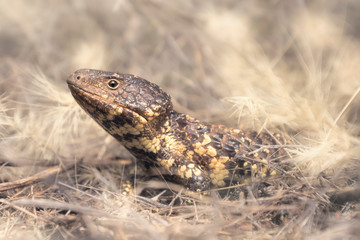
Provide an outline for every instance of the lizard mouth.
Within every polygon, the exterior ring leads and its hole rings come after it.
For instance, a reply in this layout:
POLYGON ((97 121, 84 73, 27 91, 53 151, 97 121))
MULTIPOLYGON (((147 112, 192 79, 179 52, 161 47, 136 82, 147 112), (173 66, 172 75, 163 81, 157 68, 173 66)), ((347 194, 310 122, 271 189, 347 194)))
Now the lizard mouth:
POLYGON ((129 108, 124 106, 120 103, 112 101, 108 101, 110 100, 105 98, 97 94, 86 90, 73 83, 72 81, 68 80, 67 79, 67 83, 70 90, 75 99, 79 104, 80 106, 86 110, 86 111, 91 112, 91 109, 97 108, 97 107, 102 105, 105 106, 110 105, 114 109, 120 110, 122 113, 127 112, 127 113, 132 116, 130 117, 135 119, 137 118, 140 120, 142 124, 146 124, 148 121, 145 117, 129 108))

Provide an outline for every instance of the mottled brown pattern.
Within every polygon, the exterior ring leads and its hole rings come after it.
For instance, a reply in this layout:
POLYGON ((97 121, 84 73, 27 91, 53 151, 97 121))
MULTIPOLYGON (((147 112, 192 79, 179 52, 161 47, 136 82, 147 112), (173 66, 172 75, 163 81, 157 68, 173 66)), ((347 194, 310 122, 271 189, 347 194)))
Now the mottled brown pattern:
POLYGON ((220 187, 241 183, 256 176, 262 178, 277 173, 276 166, 279 161, 288 156, 283 149, 283 142, 279 136, 274 136, 264 132, 258 133, 254 131, 244 131, 228 128, 222 125, 215 125, 200 121, 189 116, 175 111, 172 105, 170 96, 153 83, 133 75, 87 69, 77 71, 70 76, 67 81, 72 94, 81 107, 110 134, 118 140, 137 158, 151 165, 163 168, 168 174, 174 176, 173 180, 184 185, 190 190, 199 191, 206 190, 213 186, 220 187))

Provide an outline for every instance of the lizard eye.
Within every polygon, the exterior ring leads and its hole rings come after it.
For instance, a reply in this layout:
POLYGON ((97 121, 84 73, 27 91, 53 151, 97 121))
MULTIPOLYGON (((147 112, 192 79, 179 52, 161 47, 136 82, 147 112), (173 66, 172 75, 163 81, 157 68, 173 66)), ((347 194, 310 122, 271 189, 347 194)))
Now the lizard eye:
POLYGON ((112 80, 109 80, 107 84, 110 89, 114 90, 118 88, 119 86, 119 81, 115 79, 110 79, 112 80))

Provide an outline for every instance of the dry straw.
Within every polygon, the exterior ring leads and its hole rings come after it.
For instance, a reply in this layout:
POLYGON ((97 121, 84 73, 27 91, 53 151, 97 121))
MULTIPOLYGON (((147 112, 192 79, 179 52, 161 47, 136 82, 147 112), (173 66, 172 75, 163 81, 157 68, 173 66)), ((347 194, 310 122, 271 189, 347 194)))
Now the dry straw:
POLYGON ((21 1, 0 1, 0 218, 0 238, 11 239, 156 239, 355 239, 359 235, 358 186, 360 168, 359 159, 359 78, 360 54, 358 24, 359 2, 351 0, 339 3, 331 1, 185 1, 105 1, 100 4, 95 0, 70 2, 48 1, 33 3, 21 1), (126 177, 134 160, 121 145, 109 136, 86 115, 75 102, 66 87, 65 80, 75 69, 86 68, 98 68, 140 75, 158 84, 173 96, 175 108, 204 120, 241 128, 251 128, 261 131, 275 129, 292 139, 289 148, 291 167, 284 167, 282 175, 269 179, 267 186, 255 181, 242 187, 250 194, 233 201, 214 194, 207 196, 195 195, 162 180, 136 178, 138 189, 153 188, 146 196, 124 194, 126 177), (162 191, 168 187, 178 191, 162 191))

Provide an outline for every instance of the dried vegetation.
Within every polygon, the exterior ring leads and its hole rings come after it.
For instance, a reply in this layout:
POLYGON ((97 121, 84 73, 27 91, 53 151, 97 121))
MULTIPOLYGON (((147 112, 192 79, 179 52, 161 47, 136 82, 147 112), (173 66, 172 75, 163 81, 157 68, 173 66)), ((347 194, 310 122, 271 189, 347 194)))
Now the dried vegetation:
MULTIPOLYGON (((100 2, 94 0, 64 1, 1 1, 0 8, 0 239, 117 239, 357 239, 360 234, 359 195, 360 152, 359 145, 360 73, 359 2, 354 0, 342 1, 306 1, 302 0, 280 1, 214 1, 109 0, 100 2), (242 128, 267 129, 276 128, 293 139, 291 162, 293 166, 282 175, 269 180, 269 187, 255 182, 243 187, 250 193, 246 199, 243 195, 237 200, 221 199, 214 194, 206 198, 181 192, 166 196, 161 190, 157 196, 154 191, 145 196, 123 194, 123 177, 134 160, 122 147, 91 120, 75 103, 65 84, 66 77, 78 68, 97 68, 136 74, 155 82, 172 95, 176 109, 204 120, 242 128)), ((148 186, 161 188, 167 185, 162 181, 139 181, 139 189, 148 186)))

